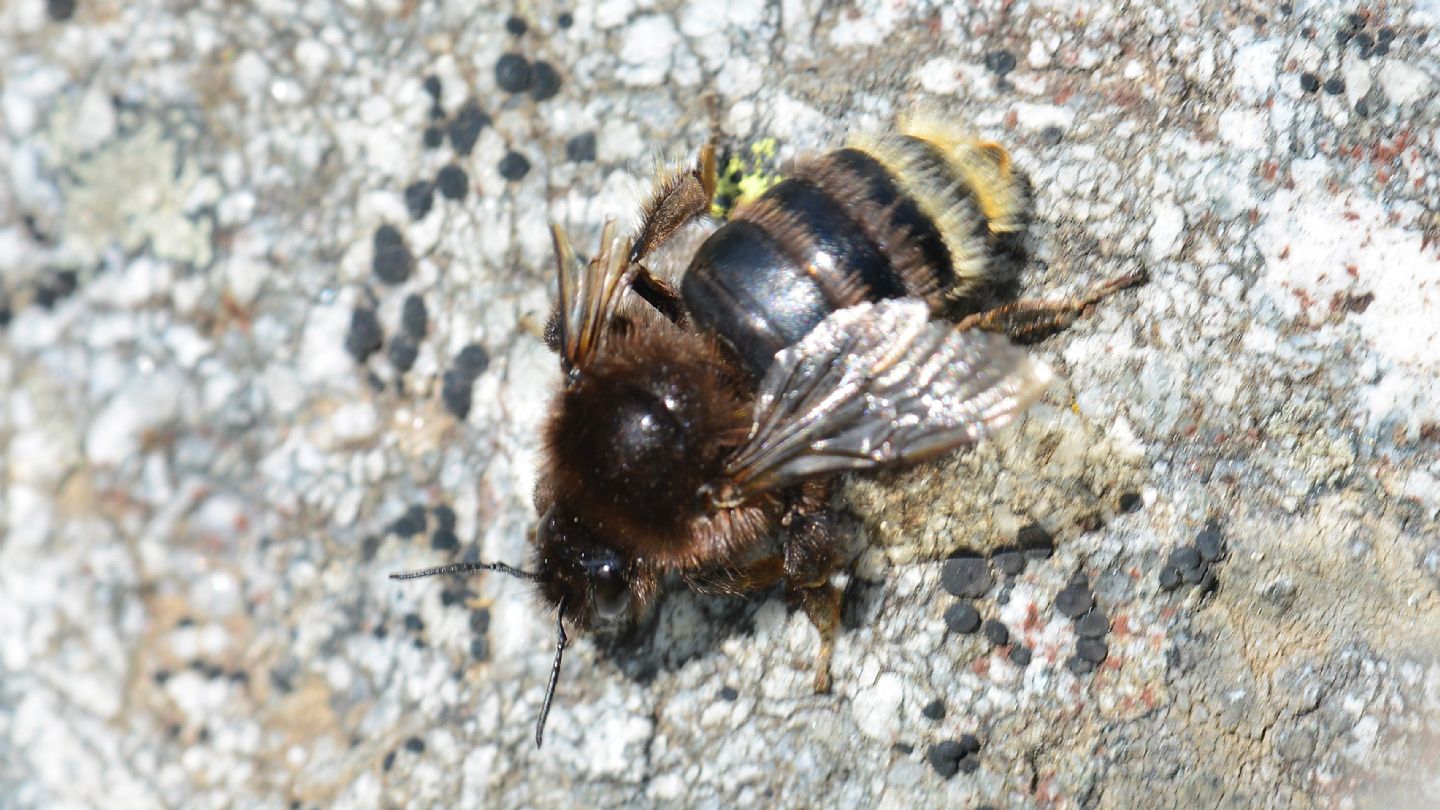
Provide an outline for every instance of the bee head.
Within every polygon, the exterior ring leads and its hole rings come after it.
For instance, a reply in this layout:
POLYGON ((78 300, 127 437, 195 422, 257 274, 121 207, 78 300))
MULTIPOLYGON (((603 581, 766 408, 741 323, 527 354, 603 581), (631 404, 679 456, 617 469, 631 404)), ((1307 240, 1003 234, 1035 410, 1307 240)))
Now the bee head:
POLYGON ((501 563, 461 563, 421 570, 390 574, 391 579, 410 579, 435 575, 466 574, 481 571, 496 571, 536 583, 543 600, 555 611, 556 643, 550 677, 536 726, 536 746, 541 746, 545 725, 557 686, 564 650, 567 644, 566 624, 585 631, 622 622, 631 616, 632 607, 645 601, 636 597, 636 566, 599 540, 585 523, 569 516, 569 511, 553 503, 547 507, 536 531, 537 570, 523 570, 501 563))
POLYGON ((635 563, 610 546, 585 522, 573 516, 560 503, 546 509, 537 528, 538 581, 543 598, 552 606, 563 606, 564 619, 579 628, 589 630, 622 623, 632 617, 632 608, 644 601, 636 591, 639 579, 635 563))

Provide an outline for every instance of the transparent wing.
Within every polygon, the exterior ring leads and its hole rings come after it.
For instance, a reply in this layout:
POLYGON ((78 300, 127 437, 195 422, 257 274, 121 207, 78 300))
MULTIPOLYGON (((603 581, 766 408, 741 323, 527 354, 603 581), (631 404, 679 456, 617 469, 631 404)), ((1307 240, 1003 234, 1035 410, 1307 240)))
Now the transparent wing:
POLYGON ((927 303, 917 299, 893 299, 858 305, 832 314, 797 344, 780 352, 761 384, 749 440, 727 461, 728 491, 721 498, 741 500, 758 493, 835 472, 918 461, 974 442, 1007 424, 1041 394, 1053 376, 1051 370, 999 335, 976 331, 957 331, 951 323, 930 320, 927 303))
POLYGON ((559 279, 559 333, 561 354, 567 368, 583 368, 599 353, 609 325, 625 291, 630 285, 639 266, 629 263, 630 239, 619 240, 614 237, 615 223, 608 220, 602 229, 600 253, 588 262, 578 258, 564 230, 558 225, 551 226, 559 279))

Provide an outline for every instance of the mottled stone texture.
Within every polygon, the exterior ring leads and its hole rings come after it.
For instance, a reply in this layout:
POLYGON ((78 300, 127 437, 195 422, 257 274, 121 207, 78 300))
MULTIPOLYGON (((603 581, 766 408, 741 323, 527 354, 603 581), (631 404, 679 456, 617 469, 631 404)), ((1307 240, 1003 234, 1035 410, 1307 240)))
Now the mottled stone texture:
POLYGON ((1436 4, 819 1, 508 3, 309 0, 301 3, 12 1, 0 7, 0 799, 3 807, 1026 806, 1065 807, 1440 806, 1440 58, 1436 4), (771 138, 781 161, 885 125, 906 108, 936 109, 1009 146, 1038 196, 1018 292, 1056 297, 1140 267, 1154 280, 1105 302, 1067 332, 1034 348, 1063 378, 1021 422, 972 453, 845 484, 837 497, 854 538, 832 695, 810 692, 815 631, 777 595, 742 603, 677 595, 631 637, 572 644, 543 750, 531 742, 554 632, 521 583, 495 576, 395 584, 385 573, 459 559, 524 560, 538 421, 559 373, 541 338, 553 295, 547 222, 562 222, 588 251, 605 217, 629 218, 654 154, 685 155, 709 136, 704 92, 718 98, 722 146, 741 156, 771 138), (984 632, 948 633, 942 561, 958 550, 984 632))

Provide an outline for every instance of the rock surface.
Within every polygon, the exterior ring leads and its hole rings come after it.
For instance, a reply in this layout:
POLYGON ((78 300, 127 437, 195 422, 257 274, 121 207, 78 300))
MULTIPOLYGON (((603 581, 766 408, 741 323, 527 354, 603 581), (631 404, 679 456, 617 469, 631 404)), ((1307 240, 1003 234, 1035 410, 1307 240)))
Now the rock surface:
POLYGON ((0 6, 0 269, 0 794, 6 807, 775 806, 1440 806, 1440 9, 1434 4, 949 3, 614 0, 579 5, 370 2, 24 2, 0 6), (572 644, 543 750, 531 742, 554 632, 521 583, 499 577, 391 583, 387 572, 453 561, 525 559, 538 421, 559 373, 541 338, 553 296, 548 221, 591 246, 605 217, 630 217, 655 153, 685 155, 708 138, 704 92, 718 98, 723 147, 770 143, 781 163, 917 108, 940 109, 1009 147, 1038 192, 1022 294, 1055 297, 1141 267, 1153 277, 1034 348, 1063 378, 1021 422, 969 454, 845 484, 843 514, 855 537, 832 695, 810 691, 814 630, 777 595, 739 603, 676 594, 634 638, 572 644), (987 558, 961 590, 1006 635, 946 632, 945 558, 987 558))

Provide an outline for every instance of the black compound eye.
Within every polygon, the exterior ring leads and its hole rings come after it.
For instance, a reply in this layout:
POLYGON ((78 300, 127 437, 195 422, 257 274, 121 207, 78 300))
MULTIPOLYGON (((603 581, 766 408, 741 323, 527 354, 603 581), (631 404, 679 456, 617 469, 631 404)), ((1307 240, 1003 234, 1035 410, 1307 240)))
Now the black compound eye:
POLYGON ((630 592, 617 562, 605 561, 594 566, 590 572, 590 577, 596 614, 602 619, 609 620, 620 618, 628 611, 630 600, 630 592))

